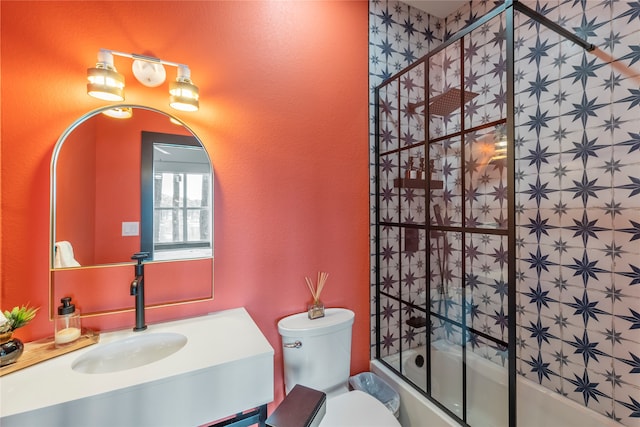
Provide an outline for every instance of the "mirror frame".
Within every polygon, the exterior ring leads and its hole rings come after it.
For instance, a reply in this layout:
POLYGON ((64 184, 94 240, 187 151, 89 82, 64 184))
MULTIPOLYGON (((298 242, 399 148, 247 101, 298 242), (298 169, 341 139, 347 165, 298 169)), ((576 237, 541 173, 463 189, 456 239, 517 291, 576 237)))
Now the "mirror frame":
MULTIPOLYGON (((97 108, 83 115, 74 121, 61 135, 55 143, 51 157, 50 168, 49 208, 50 206, 49 255, 49 319, 53 321, 55 303, 52 298, 54 294, 53 272, 66 269, 54 269, 55 256, 54 249, 55 245, 57 212, 56 201, 57 177, 56 168, 61 150, 68 136, 85 121, 106 111, 115 108, 125 108, 142 109, 161 114, 183 126, 202 146, 209 160, 211 167, 212 184, 211 188, 212 202, 214 198, 214 175, 213 164, 207 148, 197 134, 182 120, 162 110, 147 106, 135 104, 115 104, 97 108)), ((188 299, 151 305, 147 305, 147 309, 170 306, 188 304, 201 301, 212 301, 214 296, 213 284, 214 248, 213 234, 212 230, 211 283, 210 295, 204 298, 188 299)), ((108 268, 133 265, 134 261, 129 262, 120 262, 83 267, 92 269, 99 268, 108 268)), ((132 311, 133 307, 95 313, 82 313, 82 317, 111 314, 132 311)), ((179 260, 150 261, 153 263, 164 263, 189 261, 189 259, 179 260)), ((215 220, 215 215, 212 210, 211 219, 211 224, 214 228, 215 220)), ((196 259, 210 259, 208 257, 196 259)))

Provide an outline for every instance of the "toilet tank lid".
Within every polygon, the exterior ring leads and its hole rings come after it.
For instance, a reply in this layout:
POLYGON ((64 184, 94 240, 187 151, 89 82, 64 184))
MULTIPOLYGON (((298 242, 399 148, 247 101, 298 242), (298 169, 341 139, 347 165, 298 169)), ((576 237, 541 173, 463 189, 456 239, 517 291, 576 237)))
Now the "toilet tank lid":
POLYGON ((278 330, 281 336, 295 337, 323 335, 333 331, 350 327, 353 323, 355 315, 353 311, 342 308, 330 308, 325 310, 325 317, 309 320, 307 312, 300 313, 288 316, 282 319, 278 323, 278 330))

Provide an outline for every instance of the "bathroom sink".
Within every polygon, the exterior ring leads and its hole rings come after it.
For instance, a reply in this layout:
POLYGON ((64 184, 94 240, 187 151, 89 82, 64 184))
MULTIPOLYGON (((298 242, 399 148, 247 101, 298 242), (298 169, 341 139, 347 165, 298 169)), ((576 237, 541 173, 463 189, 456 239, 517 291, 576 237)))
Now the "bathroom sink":
POLYGON ((184 347, 187 342, 187 337, 179 333, 163 332, 148 333, 130 337, 106 344, 88 352, 74 360, 71 367, 74 371, 89 374, 111 373, 138 367, 166 358, 184 347))
POLYGON ((92 346, 69 352, 0 377, 0 427, 44 426, 91 427, 133 426, 140 427, 211 425, 213 420, 222 420, 274 401, 274 350, 246 310, 242 307, 193 317, 150 324, 145 332, 134 332, 129 328, 101 333, 99 342, 92 346))

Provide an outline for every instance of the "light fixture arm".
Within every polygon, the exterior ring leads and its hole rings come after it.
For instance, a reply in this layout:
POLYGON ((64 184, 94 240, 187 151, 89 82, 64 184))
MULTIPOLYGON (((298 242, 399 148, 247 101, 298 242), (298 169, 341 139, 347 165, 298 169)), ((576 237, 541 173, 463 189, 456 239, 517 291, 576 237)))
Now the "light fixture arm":
POLYGON ((170 66, 178 68, 182 66, 185 67, 189 67, 185 64, 177 63, 178 62, 167 61, 156 57, 145 55, 133 53, 129 53, 112 50, 108 49, 100 48, 100 52, 107 52, 112 54, 112 55, 129 58, 134 60, 138 60, 170 66))

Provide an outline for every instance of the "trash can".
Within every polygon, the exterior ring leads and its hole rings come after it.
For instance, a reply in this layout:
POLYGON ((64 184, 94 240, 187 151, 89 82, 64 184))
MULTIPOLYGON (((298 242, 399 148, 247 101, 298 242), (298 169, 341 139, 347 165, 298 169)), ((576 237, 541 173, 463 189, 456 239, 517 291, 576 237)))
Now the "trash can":
POLYGON ((371 372, 363 372, 349 378, 349 383, 354 390, 359 390, 371 395, 381 402, 393 413, 397 419, 399 415, 400 399, 399 394, 390 385, 377 375, 371 372))

